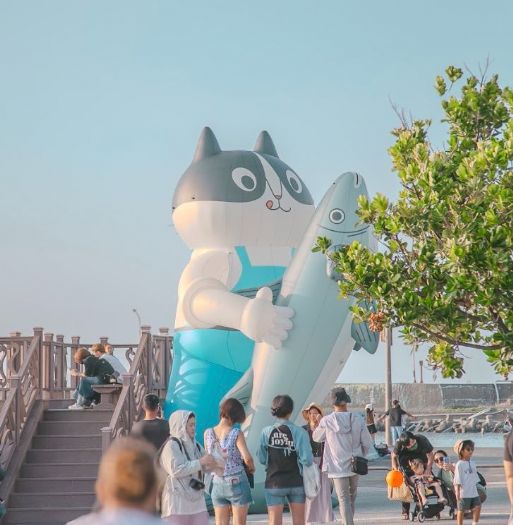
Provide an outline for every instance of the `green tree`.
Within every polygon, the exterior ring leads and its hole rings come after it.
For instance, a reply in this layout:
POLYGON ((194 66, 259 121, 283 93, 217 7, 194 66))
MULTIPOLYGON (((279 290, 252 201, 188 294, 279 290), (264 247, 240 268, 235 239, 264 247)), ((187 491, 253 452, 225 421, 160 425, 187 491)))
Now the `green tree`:
POLYGON ((353 296, 357 299, 353 308, 356 320, 368 320, 375 331, 387 326, 399 326, 406 343, 430 342, 428 361, 433 368, 441 370, 443 377, 461 377, 464 372, 463 347, 483 351, 496 371, 507 378, 513 367, 513 89, 499 85, 497 76, 479 78, 471 72, 464 80, 462 70, 452 66, 446 69, 445 76, 436 77, 435 88, 440 96, 447 130, 446 145, 436 150, 428 139, 429 120, 401 121, 400 127, 394 130, 395 142, 389 150, 395 172, 400 179, 401 193, 394 204, 379 193, 370 201, 362 197, 359 202, 359 217, 363 223, 372 225, 383 250, 375 253, 356 242, 337 251, 329 250, 329 238, 319 238, 314 250, 323 252, 333 259, 342 278, 339 284, 342 297, 353 296), (375 313, 360 307, 366 300, 376 303, 375 313), (460 83, 461 89, 457 96, 449 94, 460 83))

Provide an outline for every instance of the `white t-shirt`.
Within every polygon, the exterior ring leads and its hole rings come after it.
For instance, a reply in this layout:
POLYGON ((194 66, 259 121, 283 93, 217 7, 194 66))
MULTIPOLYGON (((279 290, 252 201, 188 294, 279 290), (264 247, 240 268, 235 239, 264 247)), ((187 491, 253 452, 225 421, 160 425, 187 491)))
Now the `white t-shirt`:
POLYGON ((102 354, 101 358, 108 362, 111 365, 118 377, 122 375, 127 373, 126 369, 120 361, 119 359, 114 356, 110 354, 102 354))
POLYGON ((477 485, 479 479, 475 462, 471 460, 469 461, 459 460, 455 466, 454 478, 453 483, 461 486, 461 498, 472 498, 478 496, 477 485))

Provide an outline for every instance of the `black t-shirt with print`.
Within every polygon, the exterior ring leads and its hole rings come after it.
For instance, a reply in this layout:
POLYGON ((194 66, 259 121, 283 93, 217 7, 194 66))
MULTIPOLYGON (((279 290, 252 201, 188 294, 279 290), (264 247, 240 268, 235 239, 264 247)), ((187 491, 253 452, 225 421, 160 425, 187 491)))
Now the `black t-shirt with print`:
POLYGON ((303 480, 299 471, 297 454, 291 431, 287 425, 282 425, 273 429, 270 434, 268 444, 268 460, 266 474, 265 488, 278 488, 303 487, 303 480))

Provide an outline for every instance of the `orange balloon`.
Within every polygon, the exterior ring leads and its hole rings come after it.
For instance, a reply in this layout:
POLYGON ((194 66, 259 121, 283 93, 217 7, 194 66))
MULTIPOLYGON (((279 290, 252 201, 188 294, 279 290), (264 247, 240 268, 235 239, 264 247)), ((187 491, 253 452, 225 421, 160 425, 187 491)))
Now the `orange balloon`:
POLYGON ((389 487, 396 488, 400 487, 403 483, 404 482, 404 478, 403 474, 399 471, 395 470, 390 470, 392 471, 389 471, 386 477, 386 482, 389 487))

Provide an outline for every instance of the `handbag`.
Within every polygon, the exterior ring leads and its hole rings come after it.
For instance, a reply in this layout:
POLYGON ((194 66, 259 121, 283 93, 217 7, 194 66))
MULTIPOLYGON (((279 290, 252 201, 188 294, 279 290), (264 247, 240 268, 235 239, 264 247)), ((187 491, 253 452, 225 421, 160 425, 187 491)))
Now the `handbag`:
MULTIPOLYGON (((359 475, 368 475, 368 461, 364 456, 353 455, 351 459, 351 471, 359 475)), ((351 445, 351 449, 353 450, 352 426, 352 413, 350 413, 350 423, 351 445)))
POLYGON ((406 503, 410 503, 413 502, 413 497, 410 490, 404 481, 403 481, 402 485, 398 487, 388 487, 388 499, 394 501, 398 501, 406 503))
POLYGON ((318 494, 320 490, 320 484, 321 482, 319 469, 315 462, 308 466, 303 465, 303 482, 305 494, 308 499, 314 499, 318 494))

